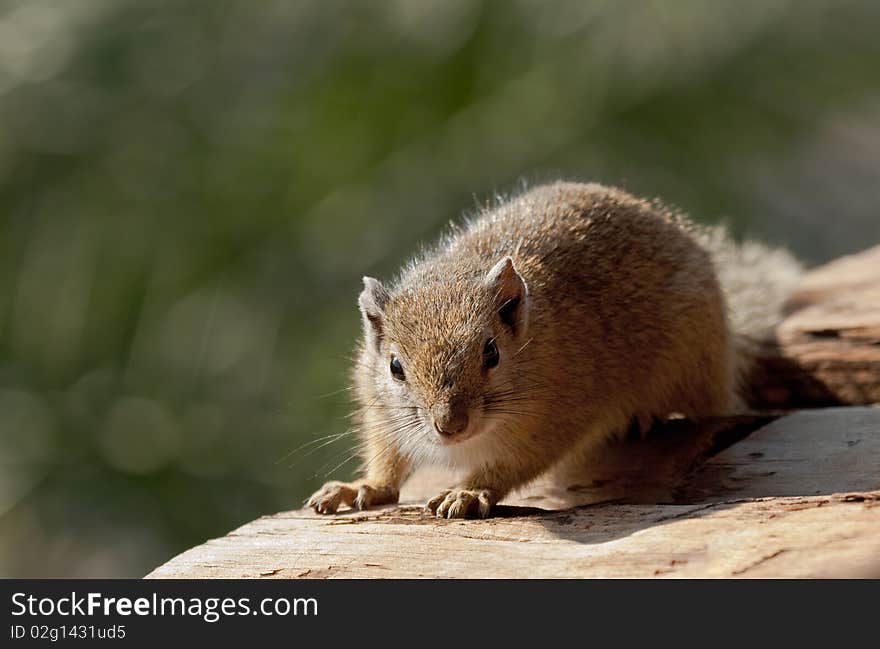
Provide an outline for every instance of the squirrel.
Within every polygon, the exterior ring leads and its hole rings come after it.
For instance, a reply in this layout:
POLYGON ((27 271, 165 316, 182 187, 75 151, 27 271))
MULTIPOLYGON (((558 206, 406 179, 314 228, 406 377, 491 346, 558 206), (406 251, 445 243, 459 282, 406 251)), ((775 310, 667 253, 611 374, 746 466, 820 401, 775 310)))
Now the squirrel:
POLYGON ((443 518, 487 517, 504 495, 574 457, 589 457, 590 449, 635 430, 644 435, 655 420, 677 415, 695 419, 734 413, 745 407, 746 379, 754 343, 768 336, 780 319, 785 299, 801 272, 799 263, 787 252, 753 243, 736 243, 722 226, 701 226, 657 200, 648 201, 604 185, 560 182, 539 186, 486 209, 462 226, 454 226, 436 246, 406 266, 390 288, 367 276, 359 300, 364 329, 353 374, 364 476, 352 483, 330 482, 306 501, 317 513, 335 513, 341 505, 359 509, 398 502, 401 483, 418 465, 437 464, 465 471, 463 482, 429 500, 426 511, 443 518))

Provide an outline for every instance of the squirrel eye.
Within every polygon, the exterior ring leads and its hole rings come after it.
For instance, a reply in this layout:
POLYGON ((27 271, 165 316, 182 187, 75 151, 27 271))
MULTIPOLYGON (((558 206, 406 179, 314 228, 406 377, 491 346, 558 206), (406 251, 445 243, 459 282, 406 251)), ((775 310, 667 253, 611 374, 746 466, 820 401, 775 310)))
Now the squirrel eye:
POLYGON ((484 367, 488 369, 497 366, 500 360, 500 354, 494 339, 490 339, 486 343, 483 350, 483 355, 484 367))
POLYGON ((405 374, 402 365, 399 360, 396 356, 392 356, 390 363, 390 371, 393 377, 397 380, 401 381, 405 381, 405 374))

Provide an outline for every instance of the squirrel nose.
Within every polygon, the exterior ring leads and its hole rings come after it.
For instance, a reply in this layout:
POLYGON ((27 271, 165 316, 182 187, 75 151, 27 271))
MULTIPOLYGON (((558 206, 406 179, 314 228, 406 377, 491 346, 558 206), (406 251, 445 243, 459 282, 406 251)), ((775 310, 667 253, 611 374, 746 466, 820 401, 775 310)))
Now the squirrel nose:
POLYGON ((441 436, 450 437, 464 431, 467 427, 469 420, 466 407, 462 404, 452 403, 443 403, 435 406, 431 409, 434 428, 441 436))

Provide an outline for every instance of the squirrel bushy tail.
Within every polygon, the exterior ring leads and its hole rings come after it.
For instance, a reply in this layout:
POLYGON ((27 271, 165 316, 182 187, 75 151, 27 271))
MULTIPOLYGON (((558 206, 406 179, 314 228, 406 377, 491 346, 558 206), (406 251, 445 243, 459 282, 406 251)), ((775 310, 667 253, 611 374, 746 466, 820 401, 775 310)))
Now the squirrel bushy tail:
POLYGON ((762 343, 773 341, 775 327, 782 321, 786 302, 803 274, 803 266, 787 250, 748 240, 737 243, 724 226, 700 227, 696 235, 699 242, 711 255, 727 305, 727 315, 734 342, 735 367, 741 394, 747 394, 750 375, 754 365, 755 352, 762 343))

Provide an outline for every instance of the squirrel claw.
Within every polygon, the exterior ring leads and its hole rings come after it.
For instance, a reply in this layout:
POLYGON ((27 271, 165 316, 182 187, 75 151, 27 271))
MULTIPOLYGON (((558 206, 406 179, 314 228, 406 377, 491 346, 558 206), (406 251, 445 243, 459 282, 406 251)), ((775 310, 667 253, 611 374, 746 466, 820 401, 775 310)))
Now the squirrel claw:
POLYGON ((498 501, 490 490, 453 489, 444 491, 426 504, 425 510, 441 518, 451 519, 473 517, 486 518, 490 515, 493 505, 498 501))
POLYGON ((374 487, 366 484, 354 484, 338 482, 329 482, 309 498, 306 502, 306 506, 321 514, 335 514, 341 504, 354 509, 365 510, 373 506, 398 502, 399 493, 396 488, 389 486, 374 487))
POLYGON ((311 507, 316 513, 325 514, 332 514, 336 513, 340 505, 344 504, 350 507, 353 505, 357 496, 357 490, 351 486, 344 483, 336 482, 330 482, 325 485, 307 500, 306 506, 311 507))

